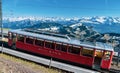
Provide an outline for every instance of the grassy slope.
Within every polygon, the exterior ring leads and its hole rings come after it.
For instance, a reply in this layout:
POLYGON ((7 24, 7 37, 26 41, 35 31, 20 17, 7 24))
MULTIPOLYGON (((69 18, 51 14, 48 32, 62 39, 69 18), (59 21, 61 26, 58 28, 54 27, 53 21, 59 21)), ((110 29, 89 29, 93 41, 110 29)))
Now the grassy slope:
MULTIPOLYGON (((60 70, 55 69, 51 68, 51 69, 47 67, 43 66, 41 66, 33 62, 28 61, 18 58, 4 54, 0 54, 0 57, 4 58, 8 60, 22 64, 30 67, 35 70, 39 70, 43 72, 44 73, 65 73, 60 70)), ((1 73, 1 72, 0 71, 0 73, 1 73)))

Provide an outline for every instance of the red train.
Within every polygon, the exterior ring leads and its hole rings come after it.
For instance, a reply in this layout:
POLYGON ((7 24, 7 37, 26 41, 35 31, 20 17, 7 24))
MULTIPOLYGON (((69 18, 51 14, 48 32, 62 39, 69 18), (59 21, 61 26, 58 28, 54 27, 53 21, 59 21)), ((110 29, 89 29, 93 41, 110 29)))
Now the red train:
POLYGON ((23 29, 25 30, 10 30, 8 34, 9 39, 8 40, 8 44, 14 48, 17 48, 31 52, 44 55, 47 56, 53 57, 59 59, 60 59, 71 62, 75 63, 80 64, 94 68, 95 68, 110 69, 113 55, 114 52, 112 47, 109 45, 104 43, 96 42, 97 43, 82 42, 76 39, 68 37, 69 36, 57 34, 45 32, 42 32, 38 30, 23 29))

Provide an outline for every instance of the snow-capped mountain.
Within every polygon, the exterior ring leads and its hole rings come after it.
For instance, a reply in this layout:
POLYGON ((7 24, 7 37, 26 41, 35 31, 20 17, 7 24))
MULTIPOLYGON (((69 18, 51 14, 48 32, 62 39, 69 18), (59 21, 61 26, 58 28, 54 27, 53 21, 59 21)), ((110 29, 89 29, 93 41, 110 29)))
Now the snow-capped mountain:
POLYGON ((103 16, 99 17, 97 16, 93 16, 95 17, 89 17, 75 18, 77 17, 73 18, 69 18, 55 17, 12 17, 10 18, 4 17, 3 20, 4 23, 9 22, 21 21, 26 20, 35 21, 48 22, 61 22, 59 23, 65 22, 69 22, 73 23, 71 22, 76 23, 80 22, 83 23, 88 23, 101 24, 99 23, 105 24, 105 23, 109 24, 116 23, 120 23, 120 17, 107 17, 103 16))
POLYGON ((21 28, 31 28, 31 27, 43 29, 49 29, 50 27, 51 31, 53 27, 55 31, 55 29, 58 30, 58 29, 66 26, 70 26, 70 28, 75 27, 75 28, 80 26, 82 24, 86 26, 92 27, 90 26, 92 26, 94 30, 99 32, 102 33, 111 32, 116 33, 120 33, 119 30, 120 32, 120 17, 107 17, 103 16, 99 17, 97 16, 93 16, 95 17, 90 17, 74 18, 68 18, 52 17, 16 17, 10 18, 4 17, 3 20, 3 27, 8 28, 16 29, 21 28))
POLYGON ((120 23, 120 18, 118 17, 108 17, 102 16, 100 17, 97 16, 93 17, 83 17, 80 22, 89 23, 89 22, 95 24, 106 24, 104 23, 109 24, 116 23, 120 23))
POLYGON ((114 17, 90 17, 92 18, 87 19, 89 18, 85 19, 82 19, 82 23, 80 20, 80 22, 87 26, 92 26, 94 30, 98 31, 96 32, 105 33, 120 33, 120 28, 119 30, 120 26, 120 18, 118 17, 112 18, 114 17), (84 21, 84 22, 83 23, 83 21, 84 21))

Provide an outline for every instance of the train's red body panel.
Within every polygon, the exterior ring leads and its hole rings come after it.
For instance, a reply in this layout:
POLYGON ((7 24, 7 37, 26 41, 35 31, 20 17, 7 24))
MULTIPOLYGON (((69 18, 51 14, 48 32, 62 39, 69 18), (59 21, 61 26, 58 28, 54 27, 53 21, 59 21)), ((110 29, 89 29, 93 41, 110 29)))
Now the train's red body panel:
MULTIPOLYGON (((36 42, 37 38, 36 36, 38 36, 38 35, 31 37, 33 36, 32 35, 26 32, 26 33, 22 31, 20 32, 22 33, 19 33, 15 31, 10 31, 8 35, 9 35, 9 40, 8 42, 9 46, 12 46, 13 44, 14 43, 16 47, 17 48, 21 49, 35 53, 40 54, 47 56, 48 56, 60 59, 72 62, 84 65, 91 67, 94 67, 96 64, 99 65, 100 68, 106 69, 110 69, 111 63, 112 62, 113 50, 108 50, 100 49, 98 46, 98 49, 96 45, 95 47, 93 46, 91 47, 90 45, 90 48, 93 48, 91 49, 89 49, 89 46, 89 45, 85 46, 84 44, 81 45, 80 43, 80 45, 75 42, 79 48, 78 47, 76 52, 76 50, 75 50, 76 48, 74 48, 72 47, 72 51, 70 51, 70 48, 67 48, 71 46, 68 46, 72 44, 71 43, 69 44, 69 41, 70 40, 63 39, 64 42, 63 41, 61 45, 63 45, 65 41, 66 42, 67 41, 68 43, 65 44, 68 44, 63 48, 67 47, 66 49, 66 51, 58 50, 56 48, 56 43, 58 43, 57 40, 54 40, 55 43, 53 45, 53 42, 50 42, 51 45, 49 46, 52 46, 55 48, 46 48, 45 45, 47 45, 47 44, 49 45, 48 43, 46 44, 46 42, 48 40, 44 39, 45 38, 45 34, 44 36, 43 40, 44 40, 43 46, 40 46, 36 45, 35 40, 36 42), (99 54, 103 55, 101 57, 97 57, 95 52, 98 52, 97 51, 102 53, 99 54), (31 41, 25 39, 29 38, 29 37, 31 38, 32 37, 32 44, 28 44, 31 43, 31 41), (23 40, 21 41, 23 42, 19 41, 19 40, 21 36, 22 35, 23 37, 21 38, 25 40, 23 40), (87 49, 82 47, 88 47, 87 50, 89 51, 85 51, 84 53, 84 49, 87 49), (15 36, 15 37, 12 35, 13 33, 15 36), (22 34, 23 32, 25 34, 22 34), (18 36, 19 34, 19 38, 18 36), (30 35, 27 35, 28 34, 30 35), (29 43, 26 43, 27 42, 29 43), (89 54, 90 53, 92 54, 89 54), (85 54, 87 55, 84 55, 85 54)), ((47 39, 49 39, 48 34, 46 35, 47 37, 47 39)), ((73 46, 76 45, 72 42, 73 43, 72 46, 73 46)), ((61 39, 59 42, 62 41, 61 39)), ((51 36, 50 37, 52 40, 51 36)), ((39 44, 41 43, 40 41, 39 44)), ((40 39, 42 39, 41 37, 40 39)), ((60 39, 59 37, 58 39, 60 39)))
POLYGON ((77 63, 86 65, 91 66, 92 66, 93 62, 93 58, 91 57, 80 56, 68 53, 62 52, 55 50, 43 47, 36 46, 28 44, 24 44, 20 42, 16 42, 16 46, 17 48, 21 48, 28 51, 40 54, 53 57, 65 60, 77 63))

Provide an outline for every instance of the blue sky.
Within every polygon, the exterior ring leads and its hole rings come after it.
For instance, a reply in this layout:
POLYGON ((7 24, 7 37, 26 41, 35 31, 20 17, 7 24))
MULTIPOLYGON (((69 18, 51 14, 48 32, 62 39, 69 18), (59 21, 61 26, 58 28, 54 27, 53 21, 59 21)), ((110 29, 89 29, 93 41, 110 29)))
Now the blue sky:
POLYGON ((79 17, 96 16, 107 16, 120 17, 120 0, 2 0, 2 4, 3 14, 4 17, 21 16, 36 16, 41 17, 39 16, 46 17, 79 17))

